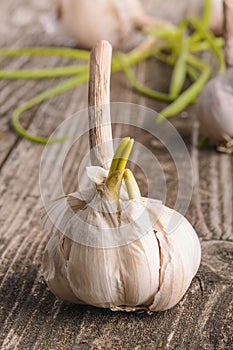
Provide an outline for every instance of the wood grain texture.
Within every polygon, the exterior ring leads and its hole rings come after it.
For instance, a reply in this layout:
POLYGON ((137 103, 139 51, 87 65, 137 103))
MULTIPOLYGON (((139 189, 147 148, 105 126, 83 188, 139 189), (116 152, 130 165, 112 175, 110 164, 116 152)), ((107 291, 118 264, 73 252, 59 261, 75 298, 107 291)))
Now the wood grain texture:
MULTIPOLYGON (((188 291, 179 304, 170 310, 152 315, 116 313, 102 309, 66 304, 56 298, 48 289, 44 282, 40 272, 41 258, 50 234, 41 230, 40 217, 39 165, 43 146, 34 144, 20 138, 10 128, 10 116, 15 106, 56 83, 56 81, 0 81, 0 222, 0 349, 5 350, 21 349, 26 350, 135 349, 140 350, 151 349, 202 350, 225 349, 229 350, 233 349, 233 329, 232 325, 233 303, 233 221, 232 212, 233 190, 233 165, 232 156, 217 153, 213 148, 199 150, 197 146, 199 134, 194 108, 190 107, 186 110, 188 118, 177 117, 171 120, 184 140, 190 152, 195 180, 193 197, 186 216, 195 228, 201 240, 202 248, 202 261, 201 266, 188 291)), ((35 13, 33 25, 18 25, 10 31, 5 30, 1 39, 1 46, 61 45, 64 39, 60 36, 46 34, 40 21, 41 15, 53 14, 53 8, 48 9, 47 1, 36 2, 32 1, 16 0, 4 1, 0 3, 0 14, 5 17, 4 26, 9 25, 9 13, 21 11, 26 8, 35 13)), ((57 125, 74 113, 87 106, 87 86, 85 85, 44 103, 25 114, 23 118, 24 125, 31 131, 43 135, 49 135, 57 125)), ((168 195, 165 204, 172 206, 176 200, 177 188, 177 177, 169 153, 148 134, 138 132, 127 126, 124 133, 134 137, 136 141, 141 142, 156 155, 166 178, 168 195)), ((162 110, 164 103, 148 99, 135 93, 130 87, 122 74, 112 75, 111 100, 137 103, 156 110, 162 110)), ((169 68, 150 59, 136 68, 136 74, 142 82, 153 88, 164 90, 168 89, 169 68)), ((77 173, 80 161, 85 154, 88 146, 88 135, 84 135, 82 139, 71 151, 64 165, 63 174, 64 191, 68 193, 75 190, 77 173)), ((29 60, 25 57, 20 59, 0 59, 1 68, 33 67, 66 64, 73 64, 69 61, 55 58, 29 60)), ((55 177, 53 164, 59 159, 60 149, 48 163, 48 177, 52 190, 56 193, 55 177)), ((146 190, 145 179, 137 174, 142 191, 146 190)), ((117 127, 113 130, 114 136, 121 137, 123 131, 117 127)), ((78 122, 81 128, 84 121, 81 117, 78 122)))
POLYGON ((113 156, 112 132, 110 110, 110 83, 111 69, 112 47, 108 42, 103 40, 97 44, 91 51, 90 62, 89 87, 88 96, 89 118, 89 126, 90 130, 89 133, 90 145, 92 150, 91 155, 91 159, 92 165, 101 166, 107 169, 113 156))

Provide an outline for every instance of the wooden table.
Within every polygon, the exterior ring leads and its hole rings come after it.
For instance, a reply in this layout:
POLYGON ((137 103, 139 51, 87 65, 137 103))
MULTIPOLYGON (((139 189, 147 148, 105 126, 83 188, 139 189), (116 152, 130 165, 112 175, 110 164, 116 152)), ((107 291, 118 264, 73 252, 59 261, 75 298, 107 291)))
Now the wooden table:
MULTIPOLYGON (((195 228, 200 238, 202 247, 202 261, 201 266, 188 291, 179 304, 170 310, 152 315, 132 313, 128 314, 90 307, 72 305, 68 305, 57 299, 47 288, 40 273, 42 255, 49 236, 40 227, 40 209, 42 204, 40 198, 38 177, 40 160, 43 146, 29 142, 16 134, 10 125, 10 118, 13 110, 21 103, 26 101, 45 89, 56 84, 59 80, 50 79, 40 81, 28 80, 0 81, 0 292, 0 320, 1 328, 0 339, 1 349, 5 350, 20 349, 24 350, 41 349, 159 349, 196 350, 233 349, 232 321, 233 303, 233 264, 232 201, 233 197, 232 184, 232 156, 218 153, 212 148, 199 150, 197 146, 199 132, 193 106, 187 109, 187 118, 176 117, 171 120, 183 138, 190 152, 194 171, 195 183, 192 200, 186 216, 195 228)), ((1 28, 1 47, 48 46, 68 45, 72 44, 67 38, 54 32, 49 19, 54 13, 52 3, 48 5, 47 1, 5 0, 0 3, 1 28)), ((85 85, 46 102, 28 111, 23 118, 23 125, 32 132, 42 135, 49 135, 65 118, 87 106, 87 86, 85 85)), ((111 77, 111 100, 137 103, 159 111, 165 104, 138 95, 131 89, 122 73, 118 73, 111 77)), ((153 61, 147 61, 136 68, 137 76, 150 87, 166 91, 168 86, 169 69, 153 61)), ((135 139, 146 144, 158 158, 166 177, 168 192, 167 205, 173 205, 176 197, 176 180, 173 175, 173 165, 163 149, 158 150, 150 139, 136 134, 135 139)), ((55 57, 30 59, 26 56, 16 59, 0 58, 0 68, 13 69, 65 65, 72 64, 70 60, 55 57)), ((74 190, 74 179, 76 175, 76 167, 85 150, 86 144, 82 144, 78 153, 71 155, 64 168, 65 192, 74 190)), ((143 188, 143 179, 140 184, 143 188)))

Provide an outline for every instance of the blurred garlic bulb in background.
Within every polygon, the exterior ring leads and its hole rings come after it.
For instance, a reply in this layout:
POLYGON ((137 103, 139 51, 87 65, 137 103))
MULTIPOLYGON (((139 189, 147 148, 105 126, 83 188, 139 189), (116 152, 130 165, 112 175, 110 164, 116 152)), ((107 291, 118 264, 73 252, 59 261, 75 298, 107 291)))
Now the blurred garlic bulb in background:
POLYGON ((66 32, 71 36, 72 36, 78 45, 88 49, 92 47, 100 40, 106 39, 110 42, 114 49, 120 49, 126 51, 131 49, 138 45, 142 40, 144 36, 140 30, 143 26, 160 24, 160 22, 146 15, 139 0, 97 0, 93 2, 92 0, 59 0, 59 7, 58 16, 66 32))
POLYGON ((204 135, 206 135, 217 144, 222 142, 226 143, 230 141, 233 137, 233 69, 229 69, 226 73, 220 76, 215 77, 208 82, 201 93, 198 100, 197 107, 197 116, 200 122, 201 129, 204 135))
POLYGON ((126 48, 136 46, 141 36, 136 28, 137 18, 141 16, 143 12, 142 8, 137 0, 99 0, 94 2, 91 0, 60 0, 60 18, 65 30, 75 39, 78 45, 86 48, 90 48, 96 44, 99 40, 104 39, 108 40, 114 48, 126 48))
POLYGON ((210 28, 216 36, 217 35, 222 35, 223 31, 223 17, 224 19, 223 10, 223 0, 212 0, 212 13, 210 23, 210 28))
POLYGON ((208 82, 200 94, 197 105, 197 114, 203 134, 207 136, 218 146, 218 150, 225 153, 233 154, 233 67, 232 69, 233 63, 233 0, 224 0, 224 26, 225 48, 225 60, 228 68, 225 74, 217 76, 208 82))

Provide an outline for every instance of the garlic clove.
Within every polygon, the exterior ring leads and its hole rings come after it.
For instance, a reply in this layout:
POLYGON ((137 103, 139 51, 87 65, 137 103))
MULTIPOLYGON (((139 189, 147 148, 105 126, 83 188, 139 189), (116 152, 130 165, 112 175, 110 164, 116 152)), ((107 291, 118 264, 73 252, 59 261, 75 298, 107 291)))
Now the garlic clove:
POLYGON ((76 242, 72 246, 69 261, 67 265, 68 279, 72 289, 77 296, 88 304, 103 307, 112 307, 124 305, 131 307, 143 305, 149 305, 153 299, 154 294, 158 287, 158 278, 159 274, 153 267, 159 266, 159 251, 153 249, 157 243, 153 233, 139 240, 127 245, 110 249, 100 249, 92 247, 79 246, 76 242))
POLYGON ((152 311, 160 311, 168 309, 172 307, 179 302, 187 290, 200 265, 201 251, 199 240, 193 228, 187 220, 178 213, 167 207, 165 207, 160 217, 159 221, 162 226, 156 234, 160 248, 160 252, 162 264, 160 260, 161 267, 160 274, 160 287, 158 292, 150 309, 152 311), (173 232, 166 234, 171 218, 174 214, 180 219, 179 223, 173 232))
POLYGON ((70 239, 66 237, 62 237, 58 232, 52 236, 49 241, 46 247, 44 254, 42 263, 43 269, 43 275, 50 290, 58 297, 64 300, 80 304, 84 303, 79 299, 78 299, 71 289, 70 284, 67 278, 66 261, 61 249, 58 248, 64 246, 64 241, 68 240, 70 239))

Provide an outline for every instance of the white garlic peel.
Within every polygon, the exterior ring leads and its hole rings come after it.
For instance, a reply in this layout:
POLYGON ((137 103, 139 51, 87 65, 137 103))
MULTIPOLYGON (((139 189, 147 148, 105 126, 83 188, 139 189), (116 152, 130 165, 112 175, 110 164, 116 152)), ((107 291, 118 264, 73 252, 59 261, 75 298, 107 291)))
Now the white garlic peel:
POLYGON ((206 85, 199 96, 197 104, 197 116, 199 120, 202 132, 216 143, 222 142, 226 142, 230 141, 233 137, 233 69, 229 69, 225 74, 216 77, 210 80, 206 85))
POLYGON ((52 224, 46 213, 43 218, 43 225, 53 233, 45 250, 42 267, 44 277, 51 291, 61 299, 79 304, 88 304, 113 310, 134 311, 138 310, 159 311, 168 309, 176 305, 184 295, 197 271, 200 263, 201 253, 200 244, 196 233, 191 225, 184 217, 173 210, 163 205, 158 201, 141 197, 129 200, 125 195, 125 189, 121 188, 120 198, 116 201, 111 201, 105 185, 107 175, 106 170, 99 167, 90 167, 87 172, 97 188, 91 189, 84 195, 77 192, 53 203, 51 210, 55 217, 59 213, 59 223, 52 224), (178 225, 168 235, 168 227, 174 212, 179 220, 178 225), (73 211, 73 216, 69 218, 70 207, 73 211), (77 216, 80 223, 77 227, 77 216))

